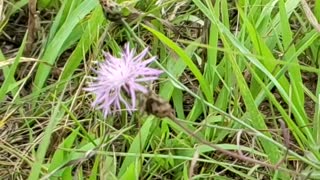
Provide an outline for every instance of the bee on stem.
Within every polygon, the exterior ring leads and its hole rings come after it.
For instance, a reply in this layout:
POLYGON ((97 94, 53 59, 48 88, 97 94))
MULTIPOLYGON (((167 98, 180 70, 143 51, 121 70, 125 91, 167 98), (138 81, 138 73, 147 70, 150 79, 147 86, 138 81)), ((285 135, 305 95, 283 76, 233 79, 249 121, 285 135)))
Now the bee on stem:
POLYGON ((143 108, 146 113, 150 115, 151 114, 157 117, 162 118, 166 117, 170 118, 175 117, 175 113, 170 103, 159 96, 155 94, 151 91, 149 91, 149 93, 145 95, 145 101, 143 105, 143 108))
POLYGON ((120 22, 122 18, 121 11, 119 5, 118 5, 115 3, 109 0, 99 0, 100 3, 103 8, 103 9, 105 13, 106 14, 104 14, 107 19, 114 22, 120 22))

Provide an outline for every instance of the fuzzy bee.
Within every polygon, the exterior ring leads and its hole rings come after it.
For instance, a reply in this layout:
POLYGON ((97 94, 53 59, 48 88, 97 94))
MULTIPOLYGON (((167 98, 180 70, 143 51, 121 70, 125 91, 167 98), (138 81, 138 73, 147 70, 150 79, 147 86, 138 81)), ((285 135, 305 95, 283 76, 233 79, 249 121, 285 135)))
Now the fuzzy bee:
POLYGON ((115 3, 109 0, 99 0, 100 3, 103 8, 105 13, 105 17, 109 20, 115 22, 120 22, 122 18, 121 9, 118 4, 115 3))
POLYGON ((170 103, 159 96, 151 92, 149 92, 146 96, 144 107, 144 109, 147 114, 151 114, 160 118, 168 117, 169 118, 175 117, 175 113, 170 103))

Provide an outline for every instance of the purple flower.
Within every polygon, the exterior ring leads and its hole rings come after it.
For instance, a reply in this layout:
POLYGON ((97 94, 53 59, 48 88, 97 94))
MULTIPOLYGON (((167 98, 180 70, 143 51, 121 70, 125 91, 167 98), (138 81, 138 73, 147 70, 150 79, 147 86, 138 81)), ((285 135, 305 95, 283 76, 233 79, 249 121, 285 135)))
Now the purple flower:
POLYGON ((136 102, 136 92, 148 93, 148 89, 143 85, 147 82, 150 82, 157 79, 162 72, 162 71, 148 67, 146 66, 157 59, 153 57, 144 61, 143 60, 146 55, 148 51, 148 48, 144 49, 141 53, 135 56, 135 49, 130 49, 128 42, 125 46, 120 58, 115 57, 108 53, 104 53, 105 61, 98 64, 98 70, 93 70, 97 75, 97 77, 94 77, 91 83, 85 90, 95 94, 96 98, 92 105, 98 109, 102 109, 105 117, 111 110, 112 105, 113 107, 112 111, 114 112, 122 109, 120 104, 124 104, 126 110, 130 113, 135 110, 136 102), (131 98, 131 103, 127 102, 131 98))

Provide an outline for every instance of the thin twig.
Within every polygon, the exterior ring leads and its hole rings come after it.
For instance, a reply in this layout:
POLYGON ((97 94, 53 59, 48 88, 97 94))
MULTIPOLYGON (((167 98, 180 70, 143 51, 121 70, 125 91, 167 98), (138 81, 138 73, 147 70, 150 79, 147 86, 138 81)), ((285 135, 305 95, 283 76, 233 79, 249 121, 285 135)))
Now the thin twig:
POLYGON ((29 0, 28 9, 29 7, 28 20, 28 34, 26 46, 25 52, 29 57, 31 54, 31 52, 33 48, 33 44, 36 38, 37 27, 38 21, 38 16, 37 9, 36 4, 37 6, 37 0, 29 0))
POLYGON ((191 180, 194 175, 194 170, 197 162, 199 158, 199 152, 197 148, 193 156, 193 158, 191 162, 189 170, 189 174, 188 175, 190 180, 191 180))
POLYGON ((317 19, 314 15, 308 4, 305 0, 301 0, 301 2, 302 6, 307 18, 313 27, 319 32, 320 32, 320 25, 317 19))
POLYGON ((284 140, 284 144, 286 148, 285 154, 283 158, 276 164, 276 167, 279 167, 287 158, 288 153, 290 145, 290 134, 288 129, 285 124, 285 122, 281 119, 277 120, 279 121, 281 130, 282 130, 282 135, 284 139, 283 142, 284 140))

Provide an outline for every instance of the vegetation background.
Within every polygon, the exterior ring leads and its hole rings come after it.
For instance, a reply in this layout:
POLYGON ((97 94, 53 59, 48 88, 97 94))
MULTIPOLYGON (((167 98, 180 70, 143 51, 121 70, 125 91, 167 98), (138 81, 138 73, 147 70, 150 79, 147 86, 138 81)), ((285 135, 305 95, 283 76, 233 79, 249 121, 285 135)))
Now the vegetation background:
POLYGON ((0 175, 1 179, 153 179, 320 179, 320 144, 319 77, 320 51, 320 1, 288 0, 240 0, 236 1, 220 0, 143 0, 139 1, 129 0, 106 1, 90 0, 0 0, 0 175), (93 97, 83 90, 97 61, 103 60, 102 50, 117 55, 128 40, 139 51, 149 45, 151 54, 159 58, 152 66, 166 71, 155 85, 158 94, 173 105, 178 121, 194 133, 190 134, 169 118, 160 118, 140 114, 128 115, 125 111, 120 114, 106 118, 90 106, 93 97), (201 142, 207 141, 239 156, 229 156, 201 142), (258 162, 245 161, 244 157, 258 162))

